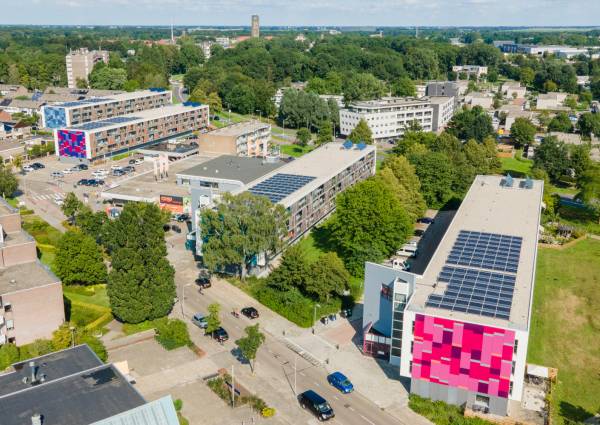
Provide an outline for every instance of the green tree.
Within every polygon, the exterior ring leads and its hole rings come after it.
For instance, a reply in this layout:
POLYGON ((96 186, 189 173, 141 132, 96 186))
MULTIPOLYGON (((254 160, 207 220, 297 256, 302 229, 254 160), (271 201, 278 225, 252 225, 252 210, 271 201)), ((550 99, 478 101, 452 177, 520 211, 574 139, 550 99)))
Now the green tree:
POLYGON ((56 256, 54 263, 54 270, 63 283, 67 285, 90 285, 106 283, 107 277, 107 272, 101 249, 93 238, 79 231, 67 231, 61 237, 57 245, 56 256))
POLYGON ((72 343, 73 336, 73 332, 71 329, 71 323, 67 322, 61 325, 58 329, 53 332, 52 337, 52 344, 55 350, 59 351, 71 347, 72 343))
POLYGON ((370 128, 365 120, 361 118, 355 127, 347 138, 355 143, 360 143, 360 142, 368 144, 373 144, 373 139, 372 132, 370 128))
POLYGON ((393 83, 391 88, 393 96, 410 97, 415 97, 417 93, 416 91, 416 87, 414 83, 409 77, 403 77, 393 83))
POLYGON ((378 98, 384 95, 387 91, 384 83, 371 74, 369 73, 353 73, 344 85, 344 99, 346 103, 358 100, 369 100, 378 98))
POLYGON ((260 332, 258 323, 252 326, 249 326, 244 329, 246 336, 235 341, 242 355, 249 361, 252 372, 253 374, 255 370, 255 361, 257 353, 260 347, 264 342, 266 338, 264 334, 260 332))
POLYGON ((222 103, 221 99, 218 94, 219 93, 213 92, 208 95, 207 100, 211 113, 220 113, 222 110, 222 103))
POLYGON ((4 197, 11 197, 17 191, 18 187, 18 181, 15 175, 12 173, 11 166, 4 163, 2 157, 0 157, 0 193, 4 197))
POLYGON ((109 220, 106 213, 102 211, 93 212, 87 205, 83 205, 77 213, 76 212, 74 223, 80 228, 82 232, 92 237, 98 243, 102 242, 103 231, 109 227, 109 220))
POLYGON ((520 79, 521 83, 525 86, 531 86, 534 80, 535 74, 534 70, 532 68, 528 67, 524 67, 520 69, 520 79))
POLYGON ((175 296, 174 271, 168 260, 163 227, 165 216, 157 205, 144 203, 127 203, 118 218, 106 226, 103 242, 111 254, 112 262, 112 269, 109 274, 108 285, 108 295, 113 314, 122 321, 128 323, 137 323, 165 316, 172 308, 175 296))
POLYGON ((510 129, 512 139, 516 147, 518 148, 527 144, 533 143, 536 131, 536 127, 533 125, 529 119, 521 117, 515 118, 515 120, 510 129))
POLYGON ((590 144, 583 144, 581 145, 569 145, 569 151, 570 167, 574 170, 576 178, 578 178, 582 175, 589 169, 594 165, 590 157, 590 144))
POLYGON ((331 296, 342 296, 347 288, 351 277, 344 265, 342 261, 335 252, 329 252, 321 255, 311 268, 305 282, 305 291, 315 297, 322 302, 328 302, 331 296))
POLYGON ((549 80, 544 83, 543 88, 546 92, 554 92, 558 90, 558 85, 553 81, 549 80))
POLYGON ((406 209, 413 221, 422 216, 426 209, 426 204, 421 192, 421 185, 419 179, 416 174, 414 166, 402 155, 388 155, 382 164, 381 175, 384 179, 387 171, 391 172, 396 181, 391 180, 391 187, 401 203, 406 209))
POLYGON ((583 136, 589 138, 593 133, 596 137, 600 137, 600 115, 587 112, 580 115, 580 116, 577 122, 577 127, 583 136))
POLYGON ((219 314, 221 309, 220 304, 216 303, 211 303, 208 307, 207 326, 205 329, 206 334, 212 334, 221 326, 221 322, 219 314))
POLYGON ((24 160, 22 155, 16 155, 12 160, 12 166, 19 170, 19 171, 22 175, 23 173, 24 160))
POLYGON ((74 192, 69 192, 65 198, 62 207, 61 205, 61 210, 65 216, 66 216, 73 222, 76 214, 80 211, 83 206, 83 204, 77 197, 74 192))
POLYGON ((127 81, 127 72, 125 69, 113 68, 106 66, 99 67, 96 65, 88 78, 90 87, 95 89, 116 90, 123 90, 124 86, 127 81))
POLYGON ((573 126, 571 120, 566 112, 559 112, 549 122, 547 127, 548 131, 565 132, 572 132, 573 126))
POLYGON ((324 121, 319 128, 317 139, 316 141, 318 145, 321 145, 333 141, 333 129, 330 121, 324 121))
POLYGON ((365 261, 381 262, 403 243, 412 231, 412 223, 409 215, 393 193, 383 182, 373 179, 368 179, 350 188, 336 198, 336 213, 329 226, 332 241, 337 246, 347 268, 354 275, 358 275, 363 269, 365 261))
POLYGON ((480 106, 476 106, 470 109, 464 109, 454 115, 449 124, 447 130, 448 133, 462 140, 474 139, 479 142, 481 142, 488 136, 494 133, 491 117, 480 106))
POLYGON ((562 175, 564 175, 570 164, 568 153, 568 149, 563 142, 559 142, 555 136, 548 136, 543 139, 539 147, 535 150, 534 159, 534 167, 544 169, 552 182, 558 181, 562 175))
POLYGON ((578 186, 580 190, 576 197, 578 199, 584 202, 587 206, 593 210, 600 220, 600 166, 596 165, 587 169, 583 173, 578 180, 578 186))
MULTIPOLYGON (((207 95, 201 87, 196 87, 192 92, 190 95, 188 100, 191 102, 195 102, 202 103, 206 104, 208 99, 207 95)), ((213 112, 212 109, 211 112, 213 112)))
POLYGON ((408 153, 407 158, 414 167, 417 175, 421 184, 421 192, 427 204, 431 208, 439 208, 452 198, 453 194, 452 186, 455 178, 453 165, 447 155, 441 152, 430 152, 426 150, 420 152, 414 151, 408 153))
POLYGON ((237 195, 225 194, 215 209, 204 210, 202 214, 202 237, 205 242, 203 246, 203 258, 207 267, 213 271, 222 271, 231 266, 235 266, 240 276, 244 279, 250 262, 257 256, 262 254, 278 252, 282 245, 282 241, 287 233, 286 212, 283 206, 279 204, 273 205, 267 197, 254 195, 248 192, 237 195))
POLYGON ((307 258, 306 252, 301 244, 295 244, 287 247, 282 255, 280 264, 267 278, 267 284, 272 287, 280 291, 288 291, 294 288, 303 288, 305 285, 305 280, 309 273, 310 269, 310 265, 307 258))
POLYGON ((303 147, 307 146, 311 138, 311 134, 309 130, 308 129, 303 127, 299 129, 296 133, 296 142, 299 146, 303 147))

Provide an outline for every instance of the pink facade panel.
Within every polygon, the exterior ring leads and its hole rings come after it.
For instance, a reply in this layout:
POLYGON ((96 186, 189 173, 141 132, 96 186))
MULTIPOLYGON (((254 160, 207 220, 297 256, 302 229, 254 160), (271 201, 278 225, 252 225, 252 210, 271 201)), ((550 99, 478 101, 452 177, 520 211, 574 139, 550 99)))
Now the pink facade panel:
POLYGON ((515 338, 514 331, 417 314, 415 318, 412 377, 418 379, 500 397, 508 398, 509 394, 511 365, 515 338))

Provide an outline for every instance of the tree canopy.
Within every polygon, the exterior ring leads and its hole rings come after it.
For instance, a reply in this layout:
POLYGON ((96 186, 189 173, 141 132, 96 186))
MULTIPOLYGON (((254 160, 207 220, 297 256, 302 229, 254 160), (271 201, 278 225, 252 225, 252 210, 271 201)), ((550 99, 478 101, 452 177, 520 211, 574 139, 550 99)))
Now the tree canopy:
POLYGON ((484 109, 478 106, 476 106, 470 109, 464 109, 455 114, 448 125, 447 132, 462 140, 467 140, 474 139, 479 142, 483 142, 484 139, 494 133, 491 117, 486 113, 484 109))
POLYGON ((244 330, 246 336, 239 339, 235 341, 235 342, 243 356, 250 362, 251 369, 254 373, 255 365, 255 361, 258 350, 265 340, 266 336, 260 332, 258 323, 254 325, 246 327, 244 330))
POLYGON ((356 126, 348 136, 348 140, 350 140, 356 143, 360 143, 373 144, 373 137, 372 132, 370 128, 365 120, 361 118, 356 126))
POLYGON ((536 131, 536 127, 533 125, 529 119, 521 117, 515 118, 515 120, 510 129, 511 137, 516 147, 520 147, 525 145, 533 143, 536 131))
POLYGON ((15 175, 12 173, 11 166, 4 163, 2 157, 0 157, 0 194, 4 197, 11 197, 17 191, 18 187, 18 181, 15 175))
POLYGON ((53 265, 56 273, 63 283, 67 285, 90 285, 106 283, 107 277, 107 270, 103 258, 102 251, 94 239, 78 230, 74 231, 68 231, 63 234, 59 240, 53 265))

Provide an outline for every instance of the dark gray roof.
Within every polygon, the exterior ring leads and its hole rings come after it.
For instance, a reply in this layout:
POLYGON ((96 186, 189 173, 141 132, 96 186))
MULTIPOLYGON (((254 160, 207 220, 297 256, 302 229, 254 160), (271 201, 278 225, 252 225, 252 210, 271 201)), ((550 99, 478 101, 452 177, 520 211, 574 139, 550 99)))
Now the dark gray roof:
POLYGON ((275 163, 268 163, 260 158, 231 156, 229 155, 223 155, 178 173, 178 175, 191 176, 202 178, 216 178, 220 179, 241 181, 243 184, 247 184, 275 170, 285 164, 282 160, 275 163))
POLYGON ((0 397, 0 420, 3 425, 24 425, 31 423, 31 418, 35 413, 42 416, 44 425, 86 425, 129 410, 145 404, 145 400, 127 381, 112 364, 101 366, 48 382, 20 391, 0 397))
POLYGON ((13 364, 14 371, 3 374, 0 374, 0 397, 19 391, 27 389, 32 387, 29 382, 24 384, 23 378, 30 378, 31 374, 30 361, 34 361, 36 364, 38 377, 44 375, 46 383, 80 372, 100 366, 103 364, 91 349, 86 345, 80 345, 75 347, 13 364))

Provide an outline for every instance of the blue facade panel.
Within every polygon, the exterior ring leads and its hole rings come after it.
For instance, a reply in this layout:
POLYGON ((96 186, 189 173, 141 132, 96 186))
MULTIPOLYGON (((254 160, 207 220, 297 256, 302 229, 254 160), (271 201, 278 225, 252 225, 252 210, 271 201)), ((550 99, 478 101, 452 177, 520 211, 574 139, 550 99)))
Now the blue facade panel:
POLYGON ((62 107, 44 107, 44 118, 46 127, 54 129, 67 127, 66 114, 66 110, 62 107))

